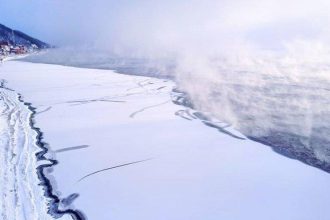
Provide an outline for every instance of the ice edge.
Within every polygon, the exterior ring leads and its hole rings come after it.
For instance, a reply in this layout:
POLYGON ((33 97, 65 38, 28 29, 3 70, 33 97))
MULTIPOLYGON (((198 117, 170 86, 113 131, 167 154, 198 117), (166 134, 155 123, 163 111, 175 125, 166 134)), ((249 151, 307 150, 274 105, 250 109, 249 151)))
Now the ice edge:
MULTIPOLYGON (((53 193, 53 188, 50 181, 44 173, 44 169, 54 166, 58 163, 56 160, 46 158, 45 155, 48 151, 47 144, 43 140, 43 134, 40 128, 35 126, 35 120, 36 108, 33 107, 31 103, 24 101, 21 94, 17 93, 19 101, 23 103, 28 109, 31 113, 29 120, 29 124, 32 130, 33 130, 37 133, 36 138, 36 145, 42 150, 35 154, 38 161, 45 160, 49 161, 51 164, 44 164, 37 167, 37 174, 40 181, 39 185, 43 187, 44 191, 44 196, 50 199, 49 209, 48 212, 56 219, 61 217, 66 214, 68 214, 75 220, 85 220, 88 218, 79 210, 75 210, 71 209, 59 210, 60 198, 53 193)), ((0 80, 0 88, 2 88, 11 91, 16 91, 5 86, 6 80, 0 80)))

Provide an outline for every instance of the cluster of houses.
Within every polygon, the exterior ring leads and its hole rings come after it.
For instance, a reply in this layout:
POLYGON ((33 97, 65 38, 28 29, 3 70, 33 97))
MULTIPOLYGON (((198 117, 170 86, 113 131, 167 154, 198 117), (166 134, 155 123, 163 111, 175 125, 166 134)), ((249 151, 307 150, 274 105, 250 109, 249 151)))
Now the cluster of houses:
POLYGON ((17 55, 19 55, 33 52, 34 51, 38 50, 38 46, 34 44, 31 45, 31 47, 28 47, 23 45, 15 44, 17 45, 12 45, 10 42, 6 41, 0 41, 0 56, 17 55))

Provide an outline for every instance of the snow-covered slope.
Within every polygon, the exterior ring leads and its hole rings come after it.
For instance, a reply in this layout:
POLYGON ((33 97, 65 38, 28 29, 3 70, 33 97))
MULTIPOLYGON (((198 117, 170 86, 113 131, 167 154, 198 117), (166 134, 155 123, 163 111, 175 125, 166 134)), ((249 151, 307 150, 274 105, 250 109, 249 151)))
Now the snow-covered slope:
POLYGON ((44 134, 44 141, 48 143, 58 164, 48 171, 48 177, 51 181, 57 195, 61 198, 61 208, 80 208, 89 219, 106 220, 110 219, 123 220, 127 219, 146 220, 220 220, 262 220, 325 220, 329 219, 328 208, 330 201, 330 177, 328 173, 276 154, 269 148, 258 143, 245 139, 225 124, 217 121, 203 121, 203 114, 172 103, 174 83, 170 81, 145 77, 121 75, 109 70, 84 69, 44 64, 37 64, 9 61, 0 66, 0 78, 8 80, 8 86, 23 95, 24 100, 32 103, 37 112, 35 116, 36 124, 44 134))

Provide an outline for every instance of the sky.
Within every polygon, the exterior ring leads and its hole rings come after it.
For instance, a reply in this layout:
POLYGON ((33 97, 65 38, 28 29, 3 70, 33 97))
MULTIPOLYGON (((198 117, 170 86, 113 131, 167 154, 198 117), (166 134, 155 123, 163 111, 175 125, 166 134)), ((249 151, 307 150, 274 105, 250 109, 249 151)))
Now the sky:
POLYGON ((229 45, 245 43, 254 44, 260 47, 276 48, 293 39, 315 39, 325 35, 329 20, 330 2, 325 0, 308 1, 304 0, 251 0, 247 1, 241 0, 169 0, 165 1, 155 0, 92 0, 0 0, 1 9, 0 22, 8 26, 26 33, 57 46, 80 45, 91 45, 111 49, 130 51, 138 48, 149 52, 156 49, 165 53, 170 53, 176 50, 191 48, 201 49, 207 47, 213 50, 221 50, 229 45))

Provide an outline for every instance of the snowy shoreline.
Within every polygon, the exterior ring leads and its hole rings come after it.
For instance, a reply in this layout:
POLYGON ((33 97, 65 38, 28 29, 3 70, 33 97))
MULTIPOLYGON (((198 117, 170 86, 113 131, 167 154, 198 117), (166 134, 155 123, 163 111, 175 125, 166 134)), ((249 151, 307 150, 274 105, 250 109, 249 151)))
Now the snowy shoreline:
POLYGON ((248 140, 242 140, 220 131, 224 129, 232 134, 239 135, 219 121, 205 126, 193 110, 171 103, 171 95, 174 84, 170 81, 145 77, 121 75, 109 70, 82 69, 70 67, 9 61, 0 66, 0 79, 6 79, 10 87, 22 94, 25 100, 36 106, 35 126, 41 128, 45 141, 50 147, 49 155, 59 162, 55 167, 45 169, 47 177, 51 180, 55 194, 61 198, 60 209, 81 210, 90 219, 172 219, 208 220, 271 219, 297 220, 308 219, 327 220, 326 205, 330 202, 328 185, 330 181, 329 174, 273 153, 268 147, 248 140), (78 182, 81 178, 91 173, 134 161, 142 160, 152 158, 152 160, 96 174, 78 182))
POLYGON ((36 108, 32 107, 32 103, 25 102, 22 99, 21 95, 19 95, 19 101, 25 104, 32 113, 30 119, 30 127, 37 132, 36 141, 36 145, 42 149, 42 151, 36 154, 38 161, 45 160, 50 162, 50 164, 44 164, 37 167, 37 173, 39 178, 41 182, 40 184, 44 187, 46 197, 51 199, 49 213, 56 218, 62 218, 63 216, 68 214, 74 220, 81 220, 85 219, 82 212, 78 210, 70 210, 72 209, 60 210, 59 208, 60 202, 60 198, 53 194, 53 187, 51 181, 47 177, 44 172, 45 169, 53 167, 57 164, 57 160, 50 159, 45 157, 49 150, 46 143, 43 142, 43 134, 40 128, 35 127, 35 120, 36 108))
MULTIPOLYGON (((73 219, 80 219, 76 213, 70 210, 62 212, 58 210, 57 204, 58 198, 52 194, 52 187, 49 181, 45 176, 43 172, 45 168, 53 166, 55 162, 44 157, 47 152, 47 150, 42 141, 42 134, 38 128, 34 127, 33 118, 35 112, 31 104, 23 101, 21 96, 5 86, 5 82, 1 80, 0 89, 1 105, 5 106, 2 112, 2 117, 8 116, 8 124, 9 128, 7 132, 11 129, 10 137, 1 132, 1 139, 8 139, 8 146, 2 146, 3 150, 8 151, 7 155, 12 154, 10 162, 8 156, 0 159, 2 163, 6 161, 11 164, 2 165, 3 172, 0 177, 4 186, 0 189, 2 196, 6 196, 2 200, 2 212, 0 213, 3 219, 12 219, 15 215, 15 219, 24 219, 28 218, 39 219, 52 219, 61 217, 65 214, 71 214, 73 219), (11 207, 3 200, 14 201, 17 207, 11 207), (27 157, 27 165, 21 162, 23 157, 27 157), (14 177, 9 177, 8 171, 14 172, 14 177), (24 132, 25 139, 19 133, 24 132), (8 191, 8 187, 14 187, 14 189, 8 191), (8 180, 12 178, 12 181, 9 186, 8 180), (19 156, 18 160, 14 159, 19 156)), ((5 129, 2 124, 2 129, 5 129)))

